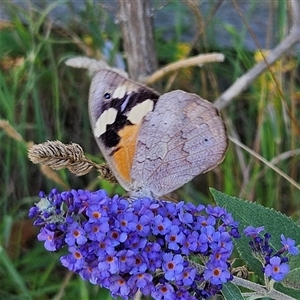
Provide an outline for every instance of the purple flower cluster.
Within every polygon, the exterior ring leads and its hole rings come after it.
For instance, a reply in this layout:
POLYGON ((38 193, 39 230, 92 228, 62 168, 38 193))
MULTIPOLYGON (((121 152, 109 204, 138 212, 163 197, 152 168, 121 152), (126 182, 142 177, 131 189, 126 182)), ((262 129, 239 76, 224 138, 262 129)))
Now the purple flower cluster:
POLYGON ((274 249, 270 246, 269 241, 271 237, 270 233, 266 233, 263 239, 257 235, 264 230, 264 226, 256 228, 249 226, 244 231, 245 235, 253 237, 253 241, 250 241, 249 244, 252 250, 254 255, 262 262, 264 266, 263 270, 266 276, 270 277, 276 281, 282 281, 287 274, 290 270, 288 263, 288 257, 282 255, 287 252, 293 255, 297 255, 299 252, 298 248, 295 245, 295 241, 290 238, 286 238, 282 233, 281 238, 282 248, 274 254, 274 249))
POLYGON ((65 245, 70 253, 61 257, 61 263, 70 270, 76 272, 84 279, 109 289, 114 297, 119 296, 125 299, 132 297, 139 289, 143 295, 150 295, 156 299, 199 299, 209 297, 219 292, 223 284, 232 279, 228 262, 233 249, 233 238, 239 238, 238 225, 224 208, 191 204, 164 202, 146 198, 138 199, 132 202, 117 196, 109 198, 104 190, 93 192, 82 190, 58 193, 55 189, 47 196, 40 192, 40 202, 30 209, 29 216, 36 218, 35 225, 42 227, 38 236, 39 241, 44 241, 45 248, 50 251, 60 250, 65 245))

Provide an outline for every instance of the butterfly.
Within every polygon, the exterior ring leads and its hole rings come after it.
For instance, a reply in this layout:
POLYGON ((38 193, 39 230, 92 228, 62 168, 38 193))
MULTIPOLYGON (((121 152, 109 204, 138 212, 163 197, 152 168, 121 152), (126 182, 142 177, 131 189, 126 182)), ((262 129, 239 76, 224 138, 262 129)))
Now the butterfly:
POLYGON ((172 91, 161 95, 153 89, 125 77, 114 71, 107 69, 101 69, 94 77, 91 84, 89 95, 89 113, 92 130, 98 145, 111 170, 120 184, 132 198, 144 197, 157 198, 167 194, 177 189, 198 175, 206 172, 214 168, 223 161, 228 145, 228 140, 225 125, 216 108, 209 102, 196 95, 179 90, 172 91))

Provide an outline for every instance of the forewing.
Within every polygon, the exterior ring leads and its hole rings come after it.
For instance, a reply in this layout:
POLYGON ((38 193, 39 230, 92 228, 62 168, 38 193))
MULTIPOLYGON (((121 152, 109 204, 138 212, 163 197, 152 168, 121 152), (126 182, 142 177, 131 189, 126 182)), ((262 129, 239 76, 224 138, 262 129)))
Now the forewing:
POLYGON ((153 110, 159 94, 153 90, 143 85, 130 80, 119 74, 111 70, 101 69, 94 77, 91 84, 89 96, 89 112, 91 124, 94 136, 101 151, 111 169, 121 185, 128 191, 131 184, 131 170, 133 159, 136 149, 136 141, 139 134, 140 127, 144 117, 153 110))
POLYGON ((137 145, 132 172, 133 184, 133 190, 143 189, 146 186, 155 196, 162 196, 178 188, 199 174, 207 172, 222 162, 227 148, 227 136, 225 126, 215 107, 209 102, 196 95, 177 90, 163 95, 159 98, 154 110, 146 116, 139 132, 137 145))

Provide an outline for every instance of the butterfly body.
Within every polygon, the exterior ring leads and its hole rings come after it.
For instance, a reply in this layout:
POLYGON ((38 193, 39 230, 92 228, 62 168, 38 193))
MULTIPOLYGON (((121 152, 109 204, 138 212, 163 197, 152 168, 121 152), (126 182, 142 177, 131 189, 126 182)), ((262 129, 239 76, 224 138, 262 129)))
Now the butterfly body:
POLYGON ((223 160, 227 147, 227 136, 225 126, 215 107, 209 102, 196 95, 177 90, 161 95, 155 91, 143 85, 130 80, 110 70, 102 70, 97 73, 92 82, 90 90, 89 105, 90 119, 94 135, 100 149, 119 182, 131 197, 160 197, 178 188, 199 174, 207 172, 219 164, 223 160))

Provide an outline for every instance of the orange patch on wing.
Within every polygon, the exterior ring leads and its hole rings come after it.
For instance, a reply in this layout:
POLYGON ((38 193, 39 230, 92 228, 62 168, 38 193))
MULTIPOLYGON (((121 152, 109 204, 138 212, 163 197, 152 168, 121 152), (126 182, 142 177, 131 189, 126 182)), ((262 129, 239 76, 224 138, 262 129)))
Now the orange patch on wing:
POLYGON ((118 150, 112 155, 117 170, 123 179, 127 182, 131 182, 131 170, 136 147, 137 137, 141 124, 126 126, 119 131, 118 135, 122 138, 117 146, 118 150))

